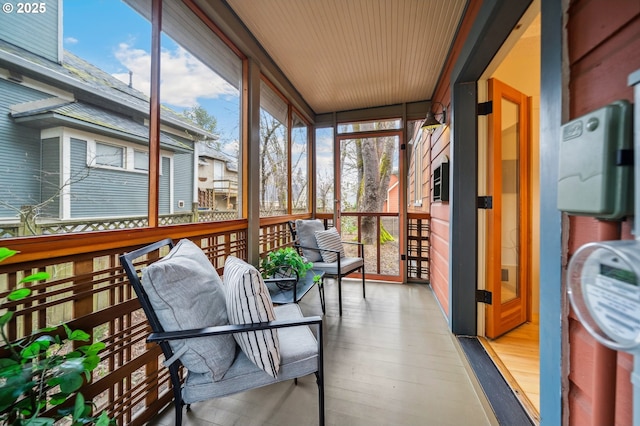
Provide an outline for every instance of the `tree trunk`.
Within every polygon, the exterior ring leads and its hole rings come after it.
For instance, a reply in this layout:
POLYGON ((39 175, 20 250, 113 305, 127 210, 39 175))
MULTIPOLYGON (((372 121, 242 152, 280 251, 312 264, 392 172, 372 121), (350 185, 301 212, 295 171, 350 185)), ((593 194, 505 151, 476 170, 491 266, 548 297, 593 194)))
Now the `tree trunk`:
MULTIPOLYGON (((368 138, 361 141, 362 151, 361 149, 362 161, 362 175, 361 186, 362 190, 361 201, 359 205, 361 212, 378 212, 381 208, 381 200, 379 199, 380 189, 379 160, 379 155, 377 147, 376 139, 368 138)), ((366 216, 362 218, 362 239, 365 244, 370 244, 374 242, 377 236, 375 217, 366 216)))

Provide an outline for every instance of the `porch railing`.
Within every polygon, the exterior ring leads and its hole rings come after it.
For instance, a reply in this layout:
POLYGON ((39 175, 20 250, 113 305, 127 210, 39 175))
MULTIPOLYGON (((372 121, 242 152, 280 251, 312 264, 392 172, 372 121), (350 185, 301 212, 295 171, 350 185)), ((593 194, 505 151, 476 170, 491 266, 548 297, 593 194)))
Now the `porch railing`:
MULTIPOLYGON (((375 238, 369 244, 365 244, 366 275, 373 278, 386 278, 390 276, 399 276, 401 271, 397 268, 400 262, 399 257, 403 250, 398 244, 399 234, 399 213, 345 212, 341 212, 341 232, 344 239, 362 240, 362 226, 365 219, 373 222, 376 233, 375 238), (386 231, 391 239, 385 242, 382 233, 386 231)), ((429 258, 430 252, 429 237, 430 215, 426 213, 407 213, 407 244, 406 248, 407 272, 407 279, 413 282, 428 283, 429 277, 429 258)), ((324 221, 326 226, 333 226, 333 214, 323 213, 316 216, 324 221)))
MULTIPOLYGON (((52 235, 74 233, 143 228, 148 226, 148 216, 137 216, 110 218, 103 218, 75 220, 64 220, 28 219, 31 223, 26 223, 24 215, 19 222, 0 223, 0 239, 36 235, 52 235)), ((238 219, 238 212, 234 210, 228 211, 219 211, 200 209, 196 209, 192 212, 159 215, 159 226, 166 226, 180 224, 208 222, 215 222, 238 219)))

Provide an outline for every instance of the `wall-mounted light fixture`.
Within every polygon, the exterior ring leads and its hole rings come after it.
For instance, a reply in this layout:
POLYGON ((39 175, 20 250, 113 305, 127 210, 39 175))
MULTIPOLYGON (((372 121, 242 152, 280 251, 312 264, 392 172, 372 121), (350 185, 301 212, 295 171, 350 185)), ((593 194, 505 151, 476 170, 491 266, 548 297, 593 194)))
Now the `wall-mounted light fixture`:
POLYGON ((446 123, 446 107, 442 103, 438 102, 431 102, 431 108, 436 104, 440 104, 442 108, 441 113, 434 114, 431 109, 428 111, 424 122, 421 128, 425 130, 433 131, 436 128, 446 123), (434 116, 440 115, 442 121, 440 121, 434 116))

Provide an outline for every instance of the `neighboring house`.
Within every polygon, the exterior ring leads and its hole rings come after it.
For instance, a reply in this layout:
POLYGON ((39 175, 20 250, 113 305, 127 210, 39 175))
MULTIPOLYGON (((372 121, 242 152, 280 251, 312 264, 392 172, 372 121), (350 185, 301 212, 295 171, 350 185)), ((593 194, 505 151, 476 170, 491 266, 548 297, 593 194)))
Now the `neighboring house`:
POLYGON ((228 156, 207 144, 199 144, 197 149, 198 151, 198 205, 200 209, 204 209, 217 211, 234 210, 237 208, 238 185, 238 173, 237 162, 228 156))
MULTIPOLYGON (((58 221, 147 215, 149 151, 149 101, 146 95, 60 47, 60 42, 45 44, 41 40, 59 40, 62 32, 53 1, 48 13, 40 16, 43 24, 28 29, 13 27, 14 20, 0 26, 0 139, 3 154, 0 158, 0 220, 7 222, 29 214, 40 219, 58 221)), ((162 108, 159 204, 160 215, 191 213, 196 183, 194 153, 195 141, 206 141, 216 137, 199 128, 186 118, 166 108, 162 108)), ((207 149, 209 158, 223 158, 229 179, 237 181, 237 168, 223 154, 215 155, 207 149)), ((236 204, 237 188, 236 184, 233 196, 225 200, 225 207, 236 204)))
POLYGON ((384 212, 397 213, 399 210, 399 196, 400 186, 398 178, 398 171, 394 170, 390 176, 387 192, 382 211, 384 212))

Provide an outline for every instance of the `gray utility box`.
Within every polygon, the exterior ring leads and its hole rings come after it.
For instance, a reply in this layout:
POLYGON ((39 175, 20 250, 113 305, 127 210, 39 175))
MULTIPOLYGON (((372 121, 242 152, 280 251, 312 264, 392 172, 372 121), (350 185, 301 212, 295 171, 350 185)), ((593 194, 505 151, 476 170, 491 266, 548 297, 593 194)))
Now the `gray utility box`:
POLYGON ((558 209, 574 215, 594 216, 603 219, 620 219, 633 213, 633 146, 632 123, 632 106, 627 100, 621 100, 589 113, 565 124, 562 128, 559 157, 558 200, 558 209))

